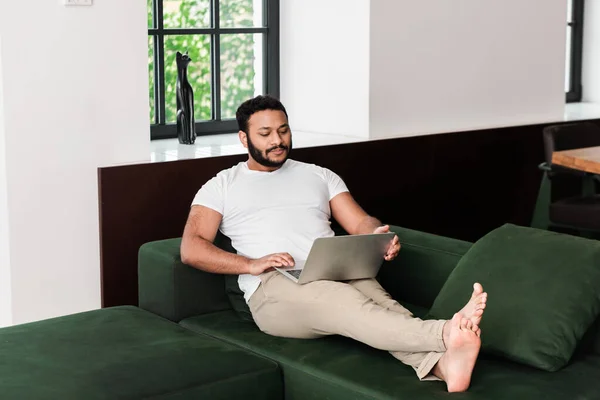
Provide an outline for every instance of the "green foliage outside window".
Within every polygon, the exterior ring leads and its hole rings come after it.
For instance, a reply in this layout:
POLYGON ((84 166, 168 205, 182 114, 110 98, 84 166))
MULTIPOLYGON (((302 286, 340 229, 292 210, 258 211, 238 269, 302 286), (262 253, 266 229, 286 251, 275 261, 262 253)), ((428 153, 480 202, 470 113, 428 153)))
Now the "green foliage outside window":
MULTIPOLYGON (((212 119, 211 100, 211 35, 196 35, 164 35, 165 59, 165 85, 166 119, 167 123, 174 123, 176 114, 176 91, 177 69, 175 60, 176 52, 188 53, 192 61, 188 68, 188 78, 194 91, 195 115, 196 121, 208 120, 212 119)), ((255 95, 255 75, 263 73, 254 69, 255 41, 262 43, 262 36, 258 34, 229 34, 220 36, 221 46, 221 111, 223 119, 234 117, 236 108, 245 100, 255 95)), ((164 15, 163 19, 165 28, 210 28, 210 9, 208 0, 163 0, 164 15)), ((222 27, 232 28, 251 27, 255 26, 253 19, 253 0, 220 0, 220 15, 222 27)), ((150 115, 151 123, 155 123, 154 89, 154 49, 152 37, 150 37, 148 51, 150 82, 150 115)), ((152 29, 152 0, 148 0, 148 27, 152 29)), ((262 87, 256 90, 262 92, 262 87)))

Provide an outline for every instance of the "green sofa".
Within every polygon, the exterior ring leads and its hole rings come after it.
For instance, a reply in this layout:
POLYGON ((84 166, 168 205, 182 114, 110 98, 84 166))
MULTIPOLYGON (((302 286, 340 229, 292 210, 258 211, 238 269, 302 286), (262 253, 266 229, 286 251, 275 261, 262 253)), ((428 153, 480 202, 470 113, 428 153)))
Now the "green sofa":
MULTIPOLYGON (((440 399, 449 397, 442 382, 419 382, 413 370, 387 354, 341 336, 314 340, 297 340, 272 337, 261 332, 251 320, 238 291, 232 289, 231 280, 219 275, 205 273, 181 264, 179 252, 179 238, 146 243, 139 251, 139 307, 126 306, 102 309, 0 329, 0 399, 347 399, 440 399)), ((452 397, 468 399, 600 399, 600 385, 595 379, 600 373, 600 334, 598 321, 588 331, 569 365, 557 372, 551 373, 483 354, 477 364, 470 390, 452 397)), ((378 278, 388 291, 419 316, 425 315, 456 264, 470 247, 469 243, 392 226, 400 237, 403 247, 396 261, 385 264, 378 278)), ((227 243, 223 241, 217 244, 227 249, 227 243)))
POLYGON ((34 400, 39 399, 162 399, 265 399, 274 400, 283 398, 281 372, 276 363, 204 335, 199 335, 158 316, 132 306, 124 306, 97 310, 0 329, 0 399, 34 400))
MULTIPOLYGON (((443 382, 420 382, 411 368, 403 365, 386 352, 377 350, 343 337, 331 337, 313 340, 301 340, 272 337, 261 332, 249 318, 238 293, 232 290, 224 276, 201 272, 182 264, 179 255, 180 238, 146 243, 139 251, 139 293, 140 307, 175 322, 191 331, 208 336, 246 351, 275 361, 282 370, 284 399, 428 399, 447 398, 448 394, 443 382)), ((600 385, 595 379, 600 373, 600 335, 597 321, 588 331, 568 366, 557 372, 550 373, 485 354, 481 355, 475 369, 470 390, 452 397, 470 399, 600 399, 600 385)), ((399 235, 402 247, 399 257, 382 268, 378 280, 392 295, 418 316, 425 316, 454 267, 473 244, 466 242, 396 227, 391 228, 399 235)))

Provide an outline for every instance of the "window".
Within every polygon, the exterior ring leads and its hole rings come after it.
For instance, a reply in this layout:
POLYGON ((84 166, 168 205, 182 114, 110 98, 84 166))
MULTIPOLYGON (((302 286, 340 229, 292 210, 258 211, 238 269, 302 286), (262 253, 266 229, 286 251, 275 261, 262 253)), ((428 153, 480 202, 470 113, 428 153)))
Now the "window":
POLYGON ((566 67, 565 87, 567 102, 576 102, 581 100, 582 93, 581 82, 582 60, 583 24, 583 16, 584 0, 568 0, 567 30, 566 67))
POLYGON ((148 54, 149 62, 151 139, 176 138, 176 83, 177 79, 176 52, 188 53, 191 59, 188 69, 188 79, 194 91, 194 110, 197 135, 236 132, 235 111, 243 101, 256 95, 268 93, 279 97, 279 0, 148 0, 148 54))

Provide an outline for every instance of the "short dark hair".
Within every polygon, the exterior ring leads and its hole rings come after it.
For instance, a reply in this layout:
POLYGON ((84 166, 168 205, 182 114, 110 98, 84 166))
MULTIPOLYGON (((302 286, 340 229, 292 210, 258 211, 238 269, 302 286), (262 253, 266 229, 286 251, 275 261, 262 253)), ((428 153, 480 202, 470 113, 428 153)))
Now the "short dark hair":
POLYGON ((271 110, 282 111, 288 119, 287 111, 281 102, 277 99, 269 95, 259 95, 242 103, 238 108, 236 112, 236 117, 239 129, 247 134, 248 134, 248 122, 250 118, 254 113, 265 110, 271 110))

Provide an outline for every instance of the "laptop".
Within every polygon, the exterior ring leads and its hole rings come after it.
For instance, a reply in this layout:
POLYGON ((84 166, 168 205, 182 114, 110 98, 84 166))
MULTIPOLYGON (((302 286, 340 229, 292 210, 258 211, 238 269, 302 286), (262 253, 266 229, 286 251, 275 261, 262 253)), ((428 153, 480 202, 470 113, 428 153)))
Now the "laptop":
POLYGON ((303 284, 319 280, 343 281, 348 280, 372 278, 376 277, 395 233, 390 232, 381 234, 371 234, 325 237, 316 239, 313 244, 306 260, 295 260, 295 267, 275 267, 276 270, 291 280, 299 284, 303 284))

